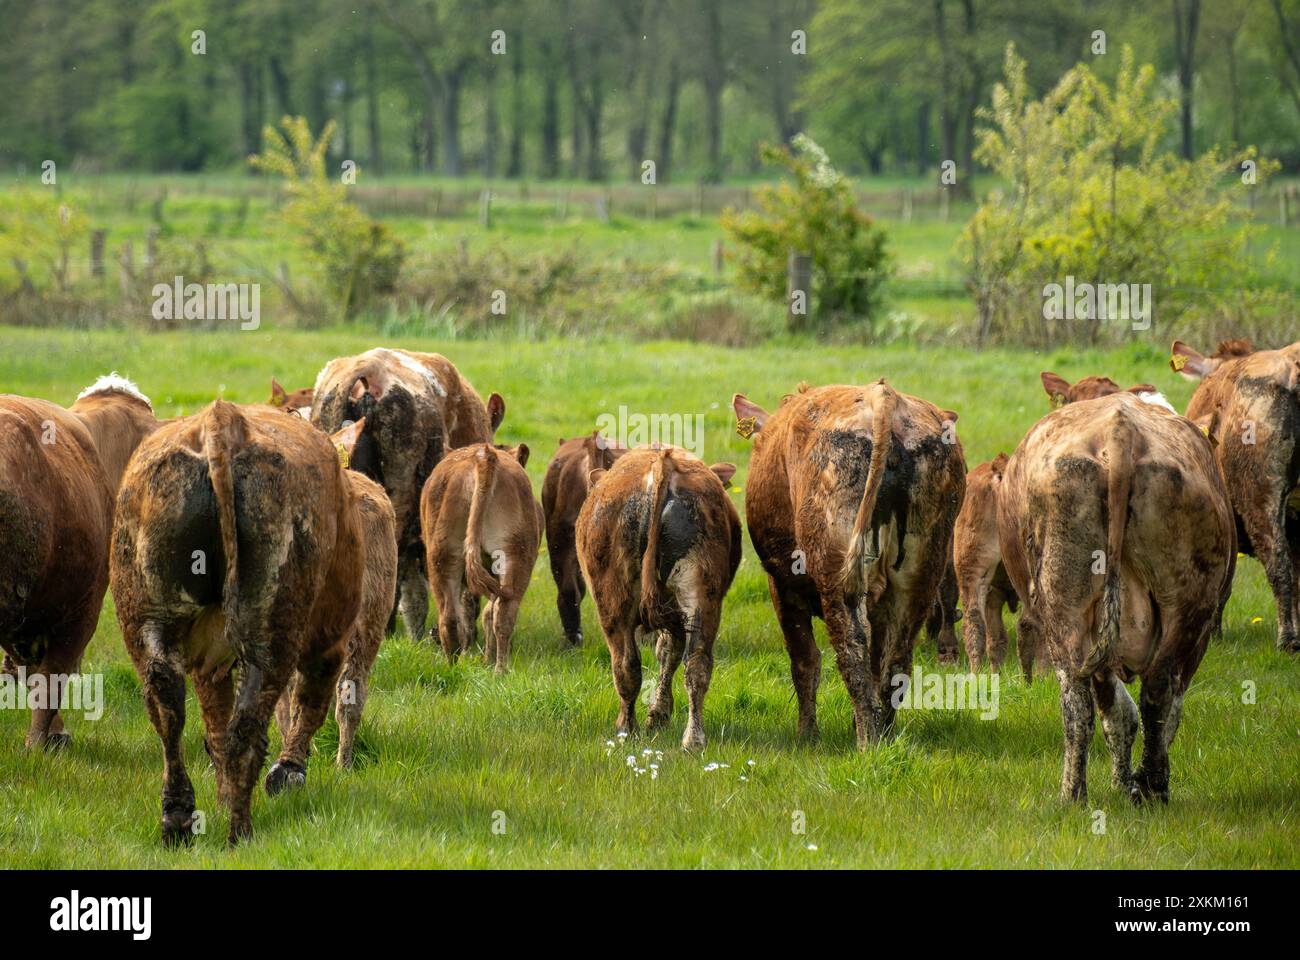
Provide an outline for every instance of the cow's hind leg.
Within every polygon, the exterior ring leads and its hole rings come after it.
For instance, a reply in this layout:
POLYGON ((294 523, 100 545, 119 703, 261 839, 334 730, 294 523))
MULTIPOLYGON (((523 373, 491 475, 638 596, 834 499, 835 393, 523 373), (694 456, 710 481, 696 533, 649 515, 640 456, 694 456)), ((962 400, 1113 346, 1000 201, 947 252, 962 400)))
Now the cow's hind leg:
POLYGON ((421 569, 421 542, 417 539, 413 547, 409 547, 403 551, 399 559, 398 582, 399 604, 401 615, 409 637, 417 641, 424 637, 424 629, 428 614, 428 584, 421 569))
POLYGON ((169 636, 162 626, 154 622, 146 622, 141 628, 142 668, 141 677, 147 713, 162 742, 164 757, 164 771, 162 795, 162 840, 167 845, 191 842, 195 801, 194 791, 185 767, 182 739, 185 720, 185 677, 178 638, 169 636))
POLYGON ((603 625, 611 657, 611 666, 615 687, 620 699, 620 708, 616 723, 616 732, 631 735, 637 732, 636 709, 636 700, 639 694, 642 680, 639 648, 634 629, 629 625, 620 623, 603 625))
POLYGON ((817 737, 816 699, 821 673, 821 653, 817 645, 812 625, 812 615, 806 604, 791 595, 782 596, 774 579, 769 576, 769 589, 791 663, 791 674, 798 706, 797 736, 801 739, 811 739, 817 737))
POLYGON ((1143 734, 1143 757, 1131 785, 1130 796, 1135 804, 1152 798, 1168 803, 1170 770, 1168 753, 1180 719, 1183 695, 1176 678, 1167 669, 1142 678, 1140 699, 1143 734))
POLYGON ((688 720, 682 743, 683 750, 702 750, 705 744, 705 736, 703 724, 703 707, 713 668, 713 649, 720 622, 721 606, 720 601, 716 603, 705 602, 689 614, 686 620, 686 636, 685 681, 688 704, 688 720))
POLYGON ((489 666, 494 666, 497 658, 497 641, 494 625, 496 610, 499 601, 495 598, 488 598, 483 614, 484 638, 484 661, 489 666))
POLYGON ((485 632, 494 646, 495 674, 502 674, 508 671, 512 636, 519 610, 519 600, 497 598, 489 609, 492 614, 490 622, 485 622, 485 632))
POLYGON ((339 730, 339 742, 336 761, 340 767, 352 766, 355 740, 368 695, 368 678, 378 652, 380 638, 376 636, 367 641, 358 628, 354 628, 349 641, 348 652, 336 686, 335 715, 339 730))
POLYGON ((307 659, 299 665, 291 687, 289 728, 284 738, 281 754, 264 779, 267 795, 274 795, 285 789, 305 784, 307 766, 312 738, 325 721, 344 658, 344 650, 341 644, 336 644, 318 655, 307 659))
POLYGON ((1101 716, 1103 734, 1112 759, 1112 785, 1127 792, 1132 784, 1132 753, 1134 741, 1139 727, 1138 709, 1123 682, 1112 671, 1100 676, 1096 675, 1092 678, 1092 689, 1094 698, 1101 716))
POLYGON ((646 727, 647 733, 656 730, 670 722, 673 709, 673 684, 676 671, 681 663, 687 642, 686 632, 674 625, 674 629, 662 629, 656 632, 654 649, 659 670, 654 697, 647 715, 646 727))
POLYGON ((254 663, 247 662, 241 665, 235 704, 227 734, 226 767, 227 792, 231 816, 228 843, 233 845, 252 836, 251 799, 266 755, 268 744, 268 725, 288 678, 282 674, 265 671, 254 663))
POLYGON ((205 730, 205 745, 215 771, 218 802, 229 807, 225 759, 227 748, 228 729, 234 701, 234 684, 232 675, 228 670, 219 679, 211 675, 196 673, 192 677, 201 709, 205 730))
POLYGON ((1088 680, 1077 677, 1073 670, 1058 668, 1057 674, 1060 685, 1060 699, 1064 731, 1064 758, 1061 791, 1061 799, 1065 802, 1087 803, 1086 769, 1088 749, 1093 737, 1095 721, 1092 696, 1088 680))
POLYGON ((842 596, 822 594, 822 605, 828 632, 835 651, 837 664, 853 706, 857 744, 861 750, 880 735, 879 717, 869 704, 870 690, 867 659, 869 622, 858 608, 852 609, 842 596))

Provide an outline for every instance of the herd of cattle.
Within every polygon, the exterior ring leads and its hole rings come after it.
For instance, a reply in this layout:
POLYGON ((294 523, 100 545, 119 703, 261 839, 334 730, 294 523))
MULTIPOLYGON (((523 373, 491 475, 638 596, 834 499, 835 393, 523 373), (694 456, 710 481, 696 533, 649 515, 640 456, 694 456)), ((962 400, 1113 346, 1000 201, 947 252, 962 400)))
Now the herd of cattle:
MULTIPOLYGON (((652 641, 661 670, 646 721, 651 730, 671 719, 673 674, 683 663, 689 711, 683 747, 704 745, 703 709, 725 597, 742 557, 741 520, 727 492, 734 465, 706 465, 678 446, 622 448, 599 432, 562 442, 547 469, 539 505, 525 469, 529 448, 494 444, 506 405, 496 393, 486 403, 446 357, 382 347, 326 364, 313 388, 286 393, 277 382, 266 406, 216 402, 191 416, 160 422, 137 387, 116 375, 102 378, 66 409, 40 399, 0 395, 0 635, 6 673, 48 678, 76 674, 109 587, 150 718, 163 744, 162 838, 169 843, 190 838, 196 802, 182 752, 187 675, 194 682, 232 843, 251 834, 251 798, 264 764, 272 714, 282 734, 283 749, 264 780, 268 794, 305 782, 310 743, 334 701, 340 734, 337 762, 348 765, 378 646, 399 612, 411 636, 424 637, 430 589, 437 605, 436 635, 449 659, 471 648, 481 612, 485 657, 499 672, 507 668, 513 628, 545 534, 564 635, 581 645, 580 601, 590 588, 611 656, 620 732, 635 732, 642 640, 652 641)), ((1169 754, 1186 688, 1222 618, 1239 550, 1261 560, 1277 603, 1278 647, 1300 652, 1300 345, 1257 351, 1246 341, 1228 341, 1209 357, 1175 341, 1172 367, 1200 381, 1184 418, 1149 384, 1123 391, 1107 377, 1041 378, 1053 406, 1011 454, 967 470, 953 413, 878 381, 864 386, 801 386, 770 412, 738 393, 733 399, 738 432, 754 442, 745 495, 746 519, 790 657, 800 735, 814 735, 821 662, 811 618, 823 619, 852 705, 859 746, 887 735, 894 722, 891 679, 911 672, 913 648, 923 624, 938 638, 940 658, 955 659, 958 595, 970 668, 999 667, 1008 646, 1001 608, 1019 609, 1017 649, 1026 675, 1049 663, 1059 681, 1066 743, 1061 795, 1083 801, 1096 704, 1118 785, 1136 801, 1168 798, 1169 754), (1137 729, 1145 735, 1141 765, 1130 769, 1137 729), (1140 677, 1140 708, 1125 685, 1140 677)), ((67 744, 56 694, 32 708, 28 746, 67 744)))

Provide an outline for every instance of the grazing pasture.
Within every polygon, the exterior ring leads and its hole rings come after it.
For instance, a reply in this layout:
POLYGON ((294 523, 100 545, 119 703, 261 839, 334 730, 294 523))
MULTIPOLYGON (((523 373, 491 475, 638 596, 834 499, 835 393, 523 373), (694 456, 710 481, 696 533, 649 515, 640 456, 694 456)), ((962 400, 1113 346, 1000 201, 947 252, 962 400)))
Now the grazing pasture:
MULTIPOLYGON (((1300 860, 1300 661, 1275 649, 1275 610, 1258 562, 1241 559, 1221 638, 1214 640, 1191 686, 1174 751, 1171 805, 1136 809, 1112 786, 1100 728, 1092 743, 1089 803, 1084 809, 1059 804, 1061 733, 1057 686, 1051 676, 1026 687, 1013 654, 1004 662, 996 720, 971 711, 900 710, 895 740, 858 753, 850 706, 820 623, 815 628, 825 656, 819 700, 820 742, 798 745, 789 660, 747 535, 743 560, 726 600, 704 720, 708 746, 700 755, 680 751, 686 700, 678 679, 675 715, 659 733, 622 742, 612 732, 618 702, 590 596, 583 603, 584 646, 570 649, 559 623, 547 560, 540 556, 515 629, 510 673, 497 677, 475 656, 450 665, 435 645, 400 634, 385 640, 375 665, 351 771, 333 766, 338 730, 332 717, 317 736, 306 789, 272 798, 254 794, 254 839, 229 853, 193 691, 188 700, 184 751, 207 828, 191 848, 168 852, 158 844, 159 748, 108 600, 82 670, 103 675, 106 707, 97 722, 67 711, 71 748, 54 754, 23 750, 27 713, 0 709, 0 867, 370 866, 517 867, 648 866, 1297 867, 1300 860)), ((447 354, 483 395, 499 391, 509 408, 497 442, 528 444, 535 495, 558 440, 591 432, 599 415, 630 411, 704 415, 704 460, 738 463, 733 499, 741 513, 751 445, 736 435, 729 400, 736 391, 771 409, 801 381, 863 383, 879 378, 959 413, 958 429, 970 466, 1012 448, 1048 406, 1038 374, 1049 369, 1071 380, 1101 372, 1122 384, 1152 382, 1182 411, 1193 387, 1168 370, 1166 350, 1148 345, 1093 353, 812 346, 794 341, 734 350, 679 342, 452 340, 347 331, 289 332, 269 328, 245 333, 58 332, 0 328, 0 389, 70 403, 81 388, 112 368, 136 381, 163 418, 194 411, 219 394, 240 403, 265 401, 273 374, 288 390, 311 384, 325 360, 383 344, 447 354)), ((932 641, 923 640, 915 658, 922 671, 938 671, 932 641)), ((656 683, 653 652, 644 647, 643 699, 656 683)))

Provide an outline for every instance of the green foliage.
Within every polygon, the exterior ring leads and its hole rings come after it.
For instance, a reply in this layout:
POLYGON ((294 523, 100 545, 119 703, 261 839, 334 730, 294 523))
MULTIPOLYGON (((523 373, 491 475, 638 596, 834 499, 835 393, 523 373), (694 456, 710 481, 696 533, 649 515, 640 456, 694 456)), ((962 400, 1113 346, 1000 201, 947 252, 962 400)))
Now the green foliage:
POLYGON ((284 117, 279 130, 268 126, 264 133, 266 145, 263 153, 248 158, 252 167, 284 177, 287 200, 280 212, 283 225, 304 247, 314 265, 322 271, 326 288, 341 317, 352 316, 376 297, 393 292, 405 255, 403 246, 384 224, 371 220, 347 199, 345 186, 325 173, 325 154, 336 127, 332 120, 314 141, 305 117, 284 117))
POLYGON ((831 166, 825 152, 811 139, 801 134, 794 138, 794 149, 765 147, 763 159, 784 169, 792 177, 775 186, 762 186, 756 193, 757 211, 727 211, 722 216, 722 227, 738 245, 738 282, 742 287, 776 301, 786 297, 786 265, 791 250, 811 255, 813 265, 813 299, 817 316, 826 326, 848 317, 874 321, 879 310, 882 284, 891 272, 885 234, 858 206, 850 182, 831 166))
MULTIPOLYGON (((1156 72, 1150 64, 1135 69, 1131 49, 1124 48, 1114 85, 1106 85, 1084 63, 1073 68, 1039 101, 1030 96, 1024 60, 1007 47, 1004 82, 994 87, 991 108, 982 108, 979 115, 993 126, 981 130, 975 155, 1008 185, 990 193, 967 225, 958 246, 978 310, 981 335, 1028 336, 1040 342, 1068 339, 1094 341, 1107 334, 1095 319, 1042 320, 1043 286, 1074 277, 1076 282, 1152 285, 1157 326, 1177 317, 1190 306, 1247 283, 1247 242, 1253 229, 1243 222, 1247 213, 1243 163, 1253 161, 1259 179, 1278 168, 1274 162, 1258 159, 1253 148, 1226 157, 1214 149, 1189 162, 1159 149, 1177 107, 1156 92, 1156 72)), ((1117 324, 1108 329, 1112 336, 1128 328, 1117 324)))
POLYGON ((74 250, 81 251, 85 244, 88 232, 83 205, 79 198, 56 192, 51 186, 18 190, 0 197, 0 263, 13 267, 25 287, 33 283, 29 270, 34 261, 50 279, 59 292, 67 291, 72 281, 70 270, 74 250))

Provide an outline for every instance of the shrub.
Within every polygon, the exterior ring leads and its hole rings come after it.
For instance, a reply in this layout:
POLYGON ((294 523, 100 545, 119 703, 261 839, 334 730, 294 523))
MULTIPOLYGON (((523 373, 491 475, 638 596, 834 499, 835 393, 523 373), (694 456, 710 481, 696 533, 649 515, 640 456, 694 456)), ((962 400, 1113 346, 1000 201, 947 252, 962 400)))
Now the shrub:
MULTIPOLYGON (((1024 60, 1008 45, 1005 62, 1005 82, 994 86, 991 106, 978 114, 993 125, 980 131, 975 157, 1001 177, 1007 187, 990 192, 967 225, 957 245, 978 310, 977 340, 993 337, 1041 343, 1071 340, 1092 343, 1106 335, 1115 338, 1133 329, 1129 322, 1103 327, 1095 317, 1045 320, 1045 285, 1073 281, 1095 284, 1150 284, 1153 301, 1152 331, 1163 327, 1195 303, 1199 307, 1242 284, 1247 241, 1253 229, 1243 221, 1246 211, 1222 185, 1226 176, 1240 173, 1245 160, 1254 160, 1260 177, 1278 168, 1274 163, 1255 159, 1253 148, 1228 157, 1213 150, 1194 160, 1183 160, 1160 148, 1177 105, 1156 93, 1156 74, 1150 64, 1134 70, 1132 51, 1126 47, 1112 88, 1081 63, 1067 72, 1040 101, 1029 97, 1024 60)), ((1231 183, 1242 190, 1242 180, 1235 175, 1231 183)))
POLYGON ((792 177, 778 185, 759 188, 756 199, 759 210, 739 213, 729 208, 722 216, 722 226, 740 248, 736 257, 741 287, 773 300, 785 301, 787 260, 791 250, 811 255, 813 272, 812 312, 824 328, 847 319, 865 319, 873 325, 881 304, 881 285, 888 278, 890 267, 885 234, 858 206, 850 183, 831 166, 824 150, 802 133, 793 139, 795 149, 764 147, 763 159, 782 168, 792 177))
POLYGON ((280 215, 289 235, 304 246, 311 261, 322 271, 327 292, 340 317, 353 316, 375 298, 394 291, 405 255, 402 245, 383 224, 371 220, 347 199, 345 186, 325 173, 325 152, 336 128, 332 120, 314 141, 305 117, 284 117, 281 122, 282 132, 269 125, 265 131, 265 151, 248 159, 253 167, 284 177, 287 199, 280 215))

